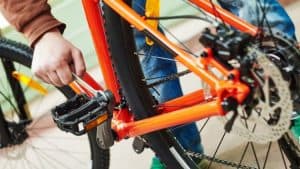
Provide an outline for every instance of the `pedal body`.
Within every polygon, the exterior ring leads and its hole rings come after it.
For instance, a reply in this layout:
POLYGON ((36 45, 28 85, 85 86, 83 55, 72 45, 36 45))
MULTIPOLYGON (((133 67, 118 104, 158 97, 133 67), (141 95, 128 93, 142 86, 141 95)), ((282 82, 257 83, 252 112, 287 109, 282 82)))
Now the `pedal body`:
POLYGON ((56 106, 52 111, 52 116, 55 122, 60 129, 64 131, 69 132, 77 136, 82 135, 93 129, 97 128, 97 142, 100 147, 104 149, 111 147, 114 143, 114 138, 113 133, 111 127, 111 122, 113 109, 115 105, 114 95, 109 91, 104 91, 91 98, 85 94, 77 95, 70 99, 60 105, 56 106))

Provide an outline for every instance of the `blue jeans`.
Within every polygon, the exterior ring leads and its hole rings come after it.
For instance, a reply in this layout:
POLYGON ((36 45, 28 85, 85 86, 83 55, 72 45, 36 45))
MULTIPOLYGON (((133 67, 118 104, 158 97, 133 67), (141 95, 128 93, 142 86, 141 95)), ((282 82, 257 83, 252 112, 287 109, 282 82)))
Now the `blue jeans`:
POLYGON ((268 26, 274 31, 278 31, 282 33, 291 39, 296 39, 295 36, 295 27, 293 23, 288 15, 284 9, 279 3, 277 0, 218 0, 222 7, 230 11, 236 15, 246 20, 254 25, 258 26, 263 25, 264 28, 268 28, 268 26), (266 14, 266 18, 262 24, 261 22, 264 14, 262 9, 265 9, 266 14))
MULTIPOLYGON (((145 42, 145 37, 142 33, 135 31, 134 34, 136 42, 137 49, 139 52, 145 54, 141 61, 144 74, 146 78, 162 77, 170 75, 176 73, 177 71, 176 65, 174 61, 168 60, 173 58, 170 53, 169 53, 156 44, 152 46, 148 46, 145 42)), ((272 28, 275 28, 282 32, 286 33, 287 37, 293 38, 295 37, 294 33, 295 29, 293 24, 289 17, 284 10, 279 4, 276 0, 265 0, 264 6, 268 6, 268 7, 271 12, 268 12, 266 17, 268 18, 269 23, 272 28)), ((226 9, 230 11, 244 19, 258 26, 259 19, 257 19, 258 16, 262 17, 262 12, 256 8, 255 4, 256 0, 219 0, 220 4, 226 9)), ((178 140, 182 145, 186 149, 196 152, 203 153, 203 148, 201 143, 201 139, 199 132, 195 123, 191 123, 184 126, 173 128, 172 131, 175 135, 178 140)), ((159 102, 163 102, 182 96, 182 92, 178 78, 177 80, 169 81, 160 85, 156 86, 152 93, 159 102)), ((140 15, 144 15, 145 0, 134 0, 132 6, 140 15)))
MULTIPOLYGON (((173 58, 171 54, 163 49, 158 45, 156 43, 152 46, 148 46, 145 42, 145 36, 141 33, 136 31, 134 32, 136 43, 137 49, 140 53, 144 53, 145 56, 142 58, 141 63, 145 78, 162 77, 177 73, 176 63, 171 60, 165 60, 167 59, 171 59, 173 58), (167 58, 165 59, 157 58, 159 57, 167 58)), ((201 142, 201 138, 199 132, 195 123, 191 123, 183 126, 173 128, 172 131, 175 135, 177 139, 185 149, 199 153, 203 153, 203 148, 201 142)), ((179 97, 183 95, 180 84, 178 79, 176 79, 156 86, 151 91, 152 95, 156 98, 158 102, 163 102, 179 97)), ((145 0, 134 0, 132 6, 140 15, 144 15, 145 0)), ((151 84, 151 79, 150 81, 146 81, 151 84)))

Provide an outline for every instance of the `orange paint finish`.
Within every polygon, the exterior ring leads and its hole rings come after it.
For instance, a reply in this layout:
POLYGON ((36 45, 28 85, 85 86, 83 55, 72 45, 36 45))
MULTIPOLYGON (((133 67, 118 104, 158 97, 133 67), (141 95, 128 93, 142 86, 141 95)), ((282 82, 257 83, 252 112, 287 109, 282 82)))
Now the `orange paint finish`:
POLYGON ((203 52, 206 56, 205 57, 201 57, 199 58, 201 63, 207 68, 207 67, 211 65, 212 66, 217 69, 221 73, 226 76, 229 72, 224 66, 214 59, 214 55, 212 49, 208 48, 205 48, 203 51, 203 52))
POLYGON ((69 84, 69 87, 77 94, 79 94, 83 92, 83 91, 80 87, 76 82, 73 82, 69 84))
POLYGON ((124 127, 127 123, 134 122, 134 118, 132 114, 127 108, 124 108, 118 111, 114 111, 113 115, 112 124, 112 128, 115 132, 117 136, 116 140, 121 140, 129 134, 124 130, 124 127))
POLYGON ((108 115, 106 114, 104 115, 103 115, 99 117, 93 121, 89 123, 85 126, 85 130, 88 131, 92 130, 93 129, 104 122, 104 121, 108 119, 108 115))
POLYGON ((201 104, 200 104, 190 107, 182 109, 168 113, 159 115, 142 120, 141 120, 134 122, 123 124, 118 128, 120 132, 127 133, 129 134, 125 137, 133 137, 141 135, 162 129, 163 129, 183 124, 188 123, 209 117, 213 116, 222 115, 224 114, 220 105, 221 104, 216 101, 213 101, 201 104))
POLYGON ((188 0, 192 3, 196 5, 206 11, 217 17, 226 23, 237 29, 241 31, 249 34, 253 36, 255 36, 259 33, 259 29, 255 26, 245 21, 231 13, 222 8, 217 5, 212 5, 210 1, 211 0, 188 0))
POLYGON ((69 84, 69 85, 73 91, 77 94, 83 94, 83 93, 89 96, 89 97, 93 97, 93 94, 86 89, 82 86, 76 82, 75 81, 69 84))
POLYGON ((108 48, 103 25, 103 19, 101 15, 101 9, 99 6, 99 0, 82 0, 82 2, 84 9, 85 14, 95 47, 98 58, 99 64, 106 84, 106 88, 112 91, 115 97, 117 102, 121 101, 120 100, 119 91, 119 85, 118 85, 116 76, 113 70, 110 55, 108 48))
MULTIPOLYGON (((204 93, 204 92, 202 89, 189 94, 183 96, 169 101, 158 105, 158 109, 159 113, 166 113, 177 110, 197 104, 209 101, 213 99, 211 98, 208 100, 206 100, 204 93)), ((213 91, 211 91, 212 98, 216 96, 216 93, 213 91)))
POLYGON ((215 91, 216 89, 217 95, 221 100, 226 97, 232 96, 236 98, 240 104, 241 103, 242 103, 247 96, 249 94, 250 90, 248 86, 240 82, 240 75, 239 71, 235 69, 231 70, 226 69, 224 66, 215 59, 214 58, 212 50, 208 48, 206 48, 205 50, 204 48, 205 57, 200 57, 199 59, 201 64, 203 64, 206 71, 209 72, 208 67, 212 67, 217 69, 226 79, 230 77, 234 79, 223 80, 219 80, 216 84, 217 84, 214 88, 215 91))
POLYGON ((87 83, 93 88, 96 90, 102 90, 103 92, 103 87, 97 82, 95 82, 97 81, 93 79, 93 77, 86 72, 83 76, 82 79, 87 83))

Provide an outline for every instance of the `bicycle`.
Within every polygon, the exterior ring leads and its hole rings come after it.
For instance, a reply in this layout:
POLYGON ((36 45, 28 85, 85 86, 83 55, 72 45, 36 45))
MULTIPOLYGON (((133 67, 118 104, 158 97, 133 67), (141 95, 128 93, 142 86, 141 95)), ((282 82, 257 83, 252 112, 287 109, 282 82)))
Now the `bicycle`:
MULTIPOLYGON (((53 110, 52 115, 59 128, 77 135, 81 135, 91 130, 97 135, 91 141, 96 148, 96 140, 100 150, 108 150, 116 140, 120 141, 125 138, 136 137, 134 144, 134 150, 139 153, 146 147, 150 147, 166 166, 173 169, 190 168, 197 168, 196 162, 203 159, 207 159, 214 163, 239 168, 256 168, 266 167, 272 141, 278 141, 279 149, 278 155, 282 158, 283 167, 299 168, 300 153, 298 144, 288 130, 290 126, 291 112, 297 110, 298 82, 298 61, 299 51, 295 46, 295 42, 290 41, 278 34, 273 34, 271 30, 264 31, 238 18, 207 0, 193 0, 187 1, 198 9, 204 10, 221 20, 215 20, 212 16, 204 15, 206 17, 176 16, 172 18, 195 18, 218 24, 216 34, 207 29, 203 32, 200 41, 205 47, 201 55, 193 54, 183 46, 176 45, 168 39, 159 31, 149 24, 148 20, 170 19, 173 17, 141 17, 130 7, 131 1, 111 0, 83 0, 82 2, 105 80, 107 90, 106 91, 87 74, 83 77, 83 82, 79 79, 66 87, 78 94, 53 110), (225 130, 220 141, 222 142, 227 132, 231 132, 249 140, 237 161, 229 161, 217 158, 217 153, 221 143, 217 147, 212 156, 190 152, 183 148, 168 128, 181 125, 206 118, 214 116, 221 116, 225 130), (144 77, 140 67, 139 51, 136 51, 132 28, 141 31, 155 43, 160 45, 173 54, 177 60, 185 66, 187 70, 171 76, 158 78, 150 83, 144 77), (208 84, 201 89, 176 99, 163 103, 158 104, 147 89, 191 72, 195 74, 208 84), (253 142, 264 143, 267 148, 265 160, 262 165, 256 155, 253 142), (249 163, 243 163, 249 145, 254 152, 255 159, 249 163), (224 23, 234 27, 237 31, 225 25, 224 23), (231 43, 224 45, 230 39, 234 39, 231 43), (275 107, 271 113, 268 107, 275 107), (211 71, 211 67, 215 68, 218 72, 211 71), (258 132, 262 129, 268 132, 258 132), (233 60, 239 64, 232 64, 233 60), (226 52, 235 57, 230 57, 226 52), (244 57, 236 57, 240 55, 244 57)), ((109 154, 104 154, 100 159, 104 161, 102 168, 108 168, 109 154)), ((98 158, 92 156, 92 161, 97 161, 98 158)), ((92 168, 97 168, 95 164, 92 168)))

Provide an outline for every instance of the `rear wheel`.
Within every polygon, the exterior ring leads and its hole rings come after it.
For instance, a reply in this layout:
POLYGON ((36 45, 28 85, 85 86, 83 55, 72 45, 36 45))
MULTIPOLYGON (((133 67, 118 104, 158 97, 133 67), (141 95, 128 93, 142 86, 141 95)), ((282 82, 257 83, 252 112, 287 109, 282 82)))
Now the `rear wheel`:
POLYGON ((59 169, 72 168, 76 168, 109 169, 109 150, 103 150, 98 147, 96 141, 96 131, 92 131, 86 135, 78 137, 62 132, 58 129, 53 121, 50 113, 50 109, 62 102, 67 98, 72 98, 75 94, 69 87, 64 87, 57 90, 50 86, 46 87, 48 94, 44 95, 26 85, 22 84, 13 76, 14 72, 18 74, 22 74, 34 79, 30 73, 30 67, 32 59, 32 50, 28 47, 22 44, 2 38, 0 40, 0 59, 2 63, 0 74, 0 113, 1 111, 0 120, 0 138, 2 146, 0 149, 0 161, 2 168, 12 168, 16 169, 21 168, 33 169, 44 168, 55 168, 59 169))
MULTIPOLYGON (((198 164, 201 159, 207 159, 210 166, 217 166, 217 168, 228 168, 232 167, 239 168, 245 167, 264 168, 298 168, 300 159, 299 150, 299 143, 294 141, 293 135, 289 132, 277 141, 264 144, 258 144, 251 142, 243 141, 238 137, 226 133, 223 129, 224 125, 214 118, 208 119, 197 122, 198 127, 202 137, 202 143, 205 150, 205 154, 198 154, 185 149, 170 129, 163 130, 142 136, 146 141, 155 153, 167 167, 172 169, 183 168, 198 168, 198 164), (217 131, 214 135, 211 131, 217 131)), ((151 77, 145 78, 144 73, 141 68, 140 59, 143 52, 136 50, 132 27, 107 6, 103 6, 105 21, 105 25, 110 51, 114 66, 122 87, 122 94, 125 96, 129 106, 137 120, 149 117, 156 114, 155 107, 159 107, 149 90, 149 80, 153 85, 153 78, 159 84, 166 82, 171 77, 151 77)), ((177 42, 182 48, 196 56, 199 56, 197 46, 195 51, 195 46, 189 47, 190 42, 197 43, 193 38, 189 39, 188 43, 184 43, 179 37, 174 37, 172 32, 162 26, 167 35, 177 42)), ((192 17, 184 12, 185 17, 178 17, 178 12, 176 18, 186 19, 192 17)), ((186 12, 191 11, 196 7, 188 5, 186 12)), ((201 11, 192 18, 200 18, 203 14, 201 11)), ((137 1, 130 1, 126 1, 129 5, 137 1)), ((162 58, 165 56, 152 56, 158 58, 162 58)), ((183 25, 191 21, 186 21, 183 25)), ((186 32, 187 27, 183 28, 186 32)), ((197 34, 195 39, 198 40, 197 34)), ((295 59, 296 56, 291 56, 295 59)))

